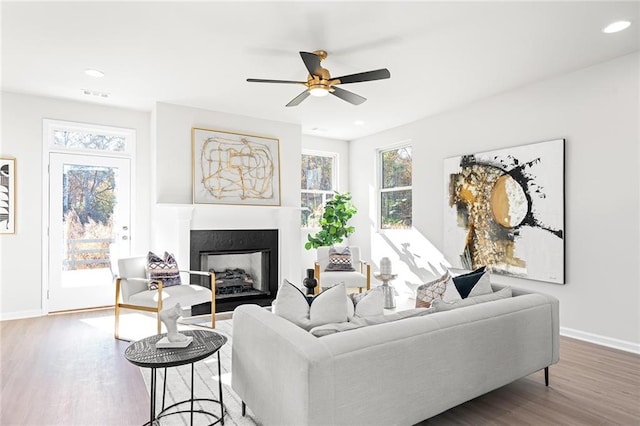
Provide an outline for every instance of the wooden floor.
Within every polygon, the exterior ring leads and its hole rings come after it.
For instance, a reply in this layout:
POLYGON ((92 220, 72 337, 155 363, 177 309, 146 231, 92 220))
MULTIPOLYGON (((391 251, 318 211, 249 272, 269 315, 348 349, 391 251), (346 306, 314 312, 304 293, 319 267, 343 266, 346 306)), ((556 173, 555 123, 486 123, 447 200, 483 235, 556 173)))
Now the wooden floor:
MULTIPOLYGON (((139 370, 124 359, 123 354, 128 343, 115 340, 108 329, 97 327, 92 321, 105 317, 108 311, 95 311, 0 322, 1 354, 1 400, 0 425, 141 425, 148 420, 148 397, 139 370)), ((539 372, 447 411, 419 424, 431 425, 640 425, 640 356, 562 337, 560 353, 561 361, 550 368, 550 386, 545 388, 543 373, 539 372)))

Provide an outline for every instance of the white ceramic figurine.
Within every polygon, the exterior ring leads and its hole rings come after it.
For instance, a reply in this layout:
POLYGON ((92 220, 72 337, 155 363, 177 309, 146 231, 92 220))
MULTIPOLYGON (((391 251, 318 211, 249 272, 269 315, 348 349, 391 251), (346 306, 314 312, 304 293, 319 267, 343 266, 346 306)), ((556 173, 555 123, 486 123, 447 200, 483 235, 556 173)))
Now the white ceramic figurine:
POLYGON ((177 331, 177 320, 182 314, 182 308, 178 302, 174 307, 165 309, 161 311, 160 316, 161 321, 164 323, 167 329, 167 338, 171 343, 178 342, 184 342, 189 338, 182 334, 177 331))

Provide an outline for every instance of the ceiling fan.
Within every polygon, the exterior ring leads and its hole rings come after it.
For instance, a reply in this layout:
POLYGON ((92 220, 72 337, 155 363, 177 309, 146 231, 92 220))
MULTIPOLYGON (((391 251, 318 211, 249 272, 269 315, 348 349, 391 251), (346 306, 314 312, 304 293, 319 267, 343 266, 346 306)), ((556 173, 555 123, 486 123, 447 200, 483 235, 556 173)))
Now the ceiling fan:
POLYGON ((302 59, 309 73, 306 82, 301 81, 279 80, 260 79, 248 78, 247 82, 291 84, 300 84, 306 86, 306 90, 301 93, 289 102, 286 106, 289 107, 298 105, 310 95, 317 96, 324 96, 331 94, 343 100, 355 105, 359 105, 366 101, 366 98, 338 87, 335 85, 371 81, 390 78, 390 72, 387 68, 370 71, 347 75, 335 78, 331 78, 329 71, 321 66, 321 62, 327 57, 327 52, 322 50, 318 50, 311 53, 307 52, 299 52, 302 59))

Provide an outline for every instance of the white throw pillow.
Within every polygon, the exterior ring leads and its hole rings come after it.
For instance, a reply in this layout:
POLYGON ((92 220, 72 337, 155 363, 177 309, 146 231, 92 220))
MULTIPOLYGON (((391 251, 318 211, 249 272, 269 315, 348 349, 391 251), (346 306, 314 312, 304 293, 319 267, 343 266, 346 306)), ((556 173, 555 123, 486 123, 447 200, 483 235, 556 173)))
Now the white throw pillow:
POLYGON ((285 279, 279 288, 273 307, 273 313, 292 322, 306 330, 310 329, 309 304, 305 296, 299 288, 285 279))
POLYGON ((353 300, 348 293, 346 297, 347 303, 347 316, 349 321, 354 317, 355 313, 355 305, 353 300))
POLYGON ((380 315, 384 315, 384 295, 380 286, 363 293, 355 293, 350 295, 355 306, 354 317, 360 318, 380 315))
POLYGON ((331 323, 342 322, 346 322, 348 318, 348 310, 346 302, 347 293, 346 288, 344 283, 340 283, 322 292, 314 298, 311 304, 309 312, 310 323, 310 327, 331 323))
POLYGON ((292 322, 304 329, 308 330, 319 325, 337 322, 344 322, 348 321, 349 310, 347 305, 352 303, 347 297, 346 288, 343 282, 324 291, 315 297, 312 301, 310 306, 308 300, 301 289, 285 279, 279 289, 275 300, 273 304, 273 313, 292 322))
MULTIPOLYGON (((462 299, 462 298, 457 289, 451 277, 446 281, 446 288, 441 300, 448 303, 457 301, 462 299)), ((440 299, 435 299, 432 303, 432 305, 434 301, 440 299)))
POLYGON ((491 286, 490 279, 490 274, 486 271, 480 278, 471 290, 467 297, 473 297, 485 294, 493 293, 493 290, 491 286))

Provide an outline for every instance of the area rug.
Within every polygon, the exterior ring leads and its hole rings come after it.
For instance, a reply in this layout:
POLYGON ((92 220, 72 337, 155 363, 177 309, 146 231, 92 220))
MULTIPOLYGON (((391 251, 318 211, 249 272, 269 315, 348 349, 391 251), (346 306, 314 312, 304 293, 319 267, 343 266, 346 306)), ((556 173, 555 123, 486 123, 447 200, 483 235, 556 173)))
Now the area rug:
MULTIPOLYGON (((226 410, 224 425, 251 426, 260 424, 253 418, 253 414, 248 407, 246 417, 241 415, 241 398, 231 389, 231 368, 232 320, 217 320, 215 331, 227 337, 228 341, 219 351, 220 355, 223 390, 223 399, 226 410)), ((217 354, 195 363, 194 398, 209 398, 218 399, 217 354)), ((169 406, 178 401, 190 399, 191 364, 167 369, 167 386, 165 406, 169 406)), ((189 414, 177 414, 161 418, 160 425, 190 425, 190 419, 189 414)), ((158 369, 157 392, 156 407, 162 407, 162 385, 164 381, 164 369, 158 369)), ((194 414, 194 425, 210 425, 215 419, 210 416, 199 414, 194 414)), ((219 414, 219 407, 216 403, 196 402, 195 407, 219 414)), ((140 368, 147 390, 150 395, 150 380, 151 370, 147 368, 140 368)), ((183 324, 178 325, 180 330, 202 328, 201 323, 183 324)))

